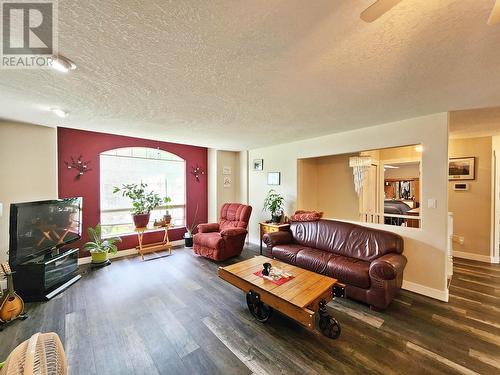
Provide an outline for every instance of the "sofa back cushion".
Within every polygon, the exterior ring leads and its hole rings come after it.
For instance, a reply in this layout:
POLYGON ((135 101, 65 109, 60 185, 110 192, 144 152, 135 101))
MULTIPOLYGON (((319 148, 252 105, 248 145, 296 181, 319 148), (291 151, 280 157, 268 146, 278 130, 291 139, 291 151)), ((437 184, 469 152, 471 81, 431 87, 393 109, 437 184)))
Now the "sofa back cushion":
POLYGON ((221 209, 221 213, 219 223, 220 231, 231 228, 241 228, 246 229, 249 221, 252 210, 251 206, 235 203, 224 203, 221 209))
POLYGON ((311 247, 341 255, 366 261, 371 261, 387 253, 396 253, 401 254, 403 251, 403 239, 398 235, 394 233, 366 227, 359 225, 338 221, 330 220, 320 220, 312 222, 297 222, 291 224, 291 231, 295 242, 304 246, 311 247))

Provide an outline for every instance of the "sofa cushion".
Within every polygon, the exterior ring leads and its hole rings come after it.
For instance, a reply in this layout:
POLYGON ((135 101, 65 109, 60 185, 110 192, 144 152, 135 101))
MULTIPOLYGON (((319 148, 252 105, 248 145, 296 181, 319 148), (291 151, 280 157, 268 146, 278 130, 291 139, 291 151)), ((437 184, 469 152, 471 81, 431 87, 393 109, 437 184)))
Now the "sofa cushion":
POLYGON ((325 274, 327 269, 328 264, 333 254, 324 251, 311 248, 304 248, 298 252, 296 258, 296 265, 303 268, 310 270, 317 273, 325 274))
POLYGON ((353 258, 333 255, 329 260, 327 265, 325 274, 339 280, 340 282, 349 284, 365 289, 370 287, 370 282, 369 271, 370 263, 368 262, 353 258))
POLYGON ((252 210, 251 206, 244 205, 236 203, 227 203, 222 206, 221 210, 221 214, 219 222, 220 230, 237 227, 246 229, 249 221, 252 210))
POLYGON ((195 234, 193 240, 195 244, 208 248, 216 249, 220 249, 224 247, 224 242, 222 237, 220 233, 216 232, 210 232, 208 233, 199 233, 195 234))
POLYGON ((304 246, 295 244, 283 244, 272 247, 272 256, 278 259, 294 265, 296 264, 296 257, 298 252, 304 249, 304 246))
POLYGON ((323 215, 323 212, 313 211, 308 211, 300 210, 295 212, 289 219, 290 222, 299 222, 312 221, 316 221, 320 220, 323 215))
POLYGON ((402 254, 403 250, 403 241, 402 237, 394 233, 345 222, 330 220, 320 220, 315 222, 295 222, 291 224, 290 228, 295 242, 301 245, 318 249, 336 254, 359 259, 366 261, 372 261, 383 255, 390 253, 402 254))

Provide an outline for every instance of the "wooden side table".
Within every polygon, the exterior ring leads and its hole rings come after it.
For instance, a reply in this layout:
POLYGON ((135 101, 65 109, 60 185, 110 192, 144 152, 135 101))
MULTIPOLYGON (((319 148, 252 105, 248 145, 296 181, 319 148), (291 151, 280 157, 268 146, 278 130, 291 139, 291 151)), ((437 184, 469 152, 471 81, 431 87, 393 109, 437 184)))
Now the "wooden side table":
POLYGON ((137 234, 138 238, 138 242, 139 244, 136 248, 141 256, 142 260, 144 260, 144 255, 148 253, 159 251, 169 250, 169 255, 171 255, 172 244, 171 243, 168 236, 168 230, 173 226, 170 224, 166 226, 159 228, 136 228, 135 230, 137 234), (164 234, 163 241, 149 244, 143 244, 144 233, 160 230, 160 229, 164 229, 164 234))
POLYGON ((262 222, 259 223, 260 229, 260 255, 262 255, 262 242, 264 234, 269 233, 283 231, 288 231, 290 226, 291 225, 287 223, 283 224, 277 224, 262 222))

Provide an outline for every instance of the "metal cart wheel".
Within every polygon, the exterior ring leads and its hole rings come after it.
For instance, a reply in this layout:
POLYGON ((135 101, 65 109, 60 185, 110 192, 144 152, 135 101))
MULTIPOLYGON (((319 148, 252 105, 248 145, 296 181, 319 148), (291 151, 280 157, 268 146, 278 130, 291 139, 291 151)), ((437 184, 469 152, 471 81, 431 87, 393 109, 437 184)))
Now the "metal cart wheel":
POLYGON ((319 324, 319 328, 321 333, 325 336, 332 339, 336 339, 340 336, 341 332, 341 328, 340 325, 337 320, 329 315, 325 315, 320 317, 319 324))
POLYGON ((247 293, 246 298, 248 308, 250 312, 255 318, 258 321, 264 323, 268 321, 272 315, 273 311, 273 308, 267 305, 260 300, 260 295, 252 290, 247 293))

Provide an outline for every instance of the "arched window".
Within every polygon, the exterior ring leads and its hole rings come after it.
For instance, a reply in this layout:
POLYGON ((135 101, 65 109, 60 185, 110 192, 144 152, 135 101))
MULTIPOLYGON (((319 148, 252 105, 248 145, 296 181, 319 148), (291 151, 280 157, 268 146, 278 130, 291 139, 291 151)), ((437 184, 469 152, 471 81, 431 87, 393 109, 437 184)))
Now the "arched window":
MULTIPOLYGON (((100 154, 100 195, 101 223, 104 235, 121 235, 134 232, 134 226, 130 212, 131 204, 130 200, 121 196, 121 194, 113 194, 113 187, 125 184, 143 182, 148 184, 148 188, 157 193, 162 197, 168 196, 172 199, 170 213, 172 217, 172 223, 177 226, 185 226, 186 177, 185 173, 186 169, 184 160, 176 155, 159 149, 139 147, 127 147, 107 151, 100 154)), ((162 206, 151 212, 150 225, 157 219, 161 219, 166 212, 166 207, 162 206)))

